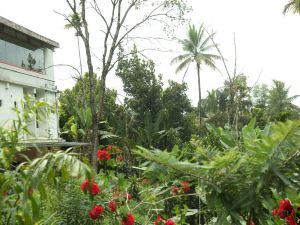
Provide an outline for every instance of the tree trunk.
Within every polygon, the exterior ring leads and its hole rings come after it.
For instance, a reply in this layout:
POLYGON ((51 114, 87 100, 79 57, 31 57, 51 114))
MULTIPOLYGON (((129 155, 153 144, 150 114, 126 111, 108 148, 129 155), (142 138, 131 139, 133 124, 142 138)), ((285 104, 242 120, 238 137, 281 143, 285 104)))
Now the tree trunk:
POLYGON ((196 65, 197 69, 198 83, 198 95, 199 93, 198 107, 199 113, 198 111, 199 119, 199 127, 201 127, 201 89, 200 74, 200 65, 198 62, 196 65))
POLYGON ((100 91, 99 96, 100 94, 99 103, 99 117, 101 120, 104 115, 104 103, 106 88, 106 78, 107 74, 104 74, 104 77, 103 75, 101 76, 100 87, 100 91))
POLYGON ((89 98, 92 117, 92 148, 93 146, 92 153, 92 165, 96 172, 97 171, 98 161, 97 162, 96 152, 99 144, 98 137, 98 119, 95 100, 95 94, 96 96, 95 87, 95 76, 94 74, 92 61, 90 48, 89 37, 88 25, 85 16, 85 1, 82 1, 82 13, 81 11, 83 25, 84 29, 84 34, 81 32, 79 33, 84 43, 86 52, 87 62, 89 77, 89 98))

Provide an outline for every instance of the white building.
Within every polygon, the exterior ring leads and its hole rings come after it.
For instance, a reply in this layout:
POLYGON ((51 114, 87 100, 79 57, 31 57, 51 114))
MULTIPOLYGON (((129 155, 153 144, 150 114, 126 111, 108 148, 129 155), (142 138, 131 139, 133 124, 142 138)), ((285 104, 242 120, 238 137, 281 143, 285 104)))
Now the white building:
POLYGON ((54 49, 59 47, 58 43, 12 22, 0 16, 0 126, 8 126, 10 120, 17 116, 12 109, 15 108, 21 109, 22 99, 27 95, 37 100, 42 100, 53 106, 51 112, 49 112, 43 120, 38 120, 36 115, 30 121, 26 121, 29 130, 31 134, 20 137, 26 142, 54 142, 60 140, 59 135, 58 117, 57 108, 57 90, 54 79, 53 58, 53 53, 54 49))

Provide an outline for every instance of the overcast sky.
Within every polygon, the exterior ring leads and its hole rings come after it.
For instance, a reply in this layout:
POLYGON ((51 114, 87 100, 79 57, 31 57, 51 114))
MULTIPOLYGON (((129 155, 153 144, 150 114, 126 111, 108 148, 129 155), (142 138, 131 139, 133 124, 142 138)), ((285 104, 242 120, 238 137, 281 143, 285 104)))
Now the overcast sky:
MULTIPOLYGON (((244 73, 249 79, 249 86, 257 82, 271 84, 272 79, 282 80, 289 86, 291 95, 300 94, 299 84, 300 80, 300 43, 300 15, 282 15, 282 9, 288 0, 188 0, 189 4, 193 7, 193 11, 189 16, 193 24, 199 25, 203 22, 207 26, 217 32, 216 40, 220 45, 222 51, 231 66, 234 60, 233 33, 235 33, 237 45, 238 71, 244 73)), ((54 60, 56 64, 64 63, 79 67, 77 44, 73 31, 64 29, 65 20, 53 11, 66 12, 67 7, 64 0, 1 0, 0 15, 60 43, 60 48, 55 51, 54 60)), ((174 51, 170 53, 152 52, 145 53, 157 64, 157 72, 162 74, 165 85, 168 79, 173 79, 181 83, 182 74, 175 75, 176 67, 169 64, 172 58, 178 54, 180 47, 176 41, 166 46, 174 51)), ((214 71, 205 68, 201 71, 202 79, 203 96, 209 90, 220 87, 224 81, 225 77, 214 71)), ((74 72, 70 69, 60 67, 55 69, 56 82, 60 91, 73 86, 75 81, 71 78, 74 72)), ((189 87, 188 94, 194 104, 198 101, 196 72, 192 66, 185 80, 189 87)), ((108 78, 107 86, 122 91, 122 84, 112 73, 108 78)), ((178 38, 184 38, 186 27, 180 27, 176 33, 178 38)), ((94 46, 99 48, 97 38, 93 37, 94 46)), ((300 106, 300 98, 295 103, 300 106)), ((141 33, 147 35, 147 29, 141 33)))

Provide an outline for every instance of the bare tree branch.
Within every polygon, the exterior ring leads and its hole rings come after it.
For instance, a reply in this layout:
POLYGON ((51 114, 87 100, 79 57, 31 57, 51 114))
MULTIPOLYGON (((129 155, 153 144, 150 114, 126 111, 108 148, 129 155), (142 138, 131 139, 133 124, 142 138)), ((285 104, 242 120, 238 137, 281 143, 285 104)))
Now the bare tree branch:
POLYGON ((234 67, 233 80, 236 76, 237 68, 237 56, 236 43, 235 32, 234 34, 234 38, 233 36, 234 42, 234 47, 235 61, 234 67))

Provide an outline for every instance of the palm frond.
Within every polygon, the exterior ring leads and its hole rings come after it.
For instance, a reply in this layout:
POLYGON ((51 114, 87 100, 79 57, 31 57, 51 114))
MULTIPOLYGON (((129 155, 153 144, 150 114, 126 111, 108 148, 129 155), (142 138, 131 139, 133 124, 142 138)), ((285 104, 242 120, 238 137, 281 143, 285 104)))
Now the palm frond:
MULTIPOLYGON (((201 40, 202 40, 205 32, 204 25, 203 23, 202 23, 199 29, 198 34, 198 40, 201 40)), ((200 42, 202 41, 198 41, 200 42)))
POLYGON ((196 28, 195 29, 195 25, 191 25, 189 26, 188 35, 189 41, 192 46, 197 48, 199 41, 198 36, 198 32, 196 28))
POLYGON ((189 63, 186 68, 184 75, 182 79, 182 81, 183 83, 186 76, 189 69, 191 63, 189 63))
POLYGON ((211 41, 211 40, 215 34, 215 32, 214 32, 210 34, 202 43, 199 47, 199 49, 202 49, 206 47, 208 42, 211 41))
POLYGON ((176 73, 178 73, 188 66, 192 61, 194 59, 190 58, 188 58, 181 63, 180 64, 177 68, 176 71, 176 73))
POLYGON ((206 58, 210 58, 214 60, 217 60, 222 58, 218 55, 214 54, 204 54, 202 55, 206 58))
POLYGON ((181 62, 187 58, 187 57, 191 57, 191 54, 189 53, 185 54, 183 54, 178 56, 173 59, 172 59, 171 64, 172 66, 172 64, 181 62))
POLYGON ((285 6, 284 5, 283 14, 285 14, 290 11, 295 14, 300 14, 300 0, 290 0, 285 6))
POLYGON ((208 45, 202 48, 200 48, 200 52, 205 52, 209 51, 213 49, 215 49, 215 45, 211 44, 213 45, 208 45))

